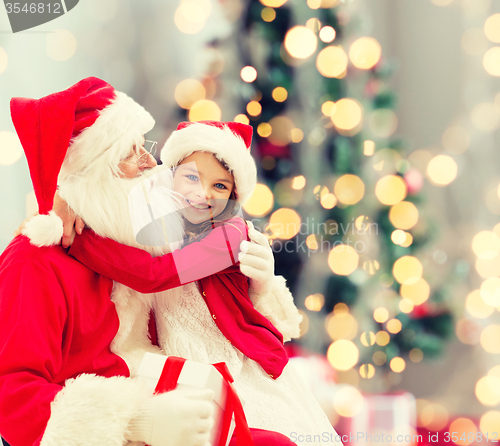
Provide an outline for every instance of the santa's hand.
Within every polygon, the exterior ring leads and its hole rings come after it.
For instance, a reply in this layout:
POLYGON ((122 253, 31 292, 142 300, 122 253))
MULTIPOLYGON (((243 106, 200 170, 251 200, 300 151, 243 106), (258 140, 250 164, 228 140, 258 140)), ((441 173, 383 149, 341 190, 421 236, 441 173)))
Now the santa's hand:
POLYGON ((213 424, 213 406, 212 402, 214 394, 212 390, 176 390, 153 396, 144 402, 139 409, 137 416, 131 420, 126 438, 130 441, 141 441, 153 446, 204 446, 208 443, 210 436, 210 430, 213 424))
POLYGON ((75 215, 72 209, 68 205, 65 200, 61 198, 59 194, 56 191, 53 204, 53 210, 62 221, 63 223, 63 230, 62 245, 65 249, 70 246, 74 240, 75 230, 80 236, 84 228, 85 224, 81 218, 75 215))
POLYGON ((253 223, 247 221, 249 227, 248 234, 252 242, 244 241, 240 244, 240 251, 239 255, 240 267, 241 272, 250 279, 250 291, 262 295, 266 294, 271 290, 274 279, 274 258, 272 250, 266 237, 254 228, 253 223))
POLYGON ((27 222, 28 222, 34 217, 39 214, 38 213, 38 212, 35 213, 25 219, 19 226, 13 234, 14 237, 16 237, 22 234, 22 232, 27 222))

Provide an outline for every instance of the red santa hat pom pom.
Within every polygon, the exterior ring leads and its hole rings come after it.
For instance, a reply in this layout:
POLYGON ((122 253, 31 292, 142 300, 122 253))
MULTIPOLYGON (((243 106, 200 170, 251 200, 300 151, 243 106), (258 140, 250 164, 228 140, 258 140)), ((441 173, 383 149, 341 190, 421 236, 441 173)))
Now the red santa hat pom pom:
POLYGON ((235 189, 237 201, 242 204, 248 199, 256 185, 257 172, 255 162, 250 153, 253 129, 250 125, 234 122, 206 121, 197 122, 181 122, 164 145, 161 154, 161 160, 167 167, 175 167, 184 159, 196 151, 212 152, 217 159, 227 165, 235 180, 235 189))

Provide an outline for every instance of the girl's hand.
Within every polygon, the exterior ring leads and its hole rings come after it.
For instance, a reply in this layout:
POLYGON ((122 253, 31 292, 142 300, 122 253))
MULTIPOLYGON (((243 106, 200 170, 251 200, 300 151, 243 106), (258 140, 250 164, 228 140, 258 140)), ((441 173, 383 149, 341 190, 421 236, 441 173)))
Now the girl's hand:
POLYGON ((274 258, 272 250, 266 237, 261 233, 255 229, 252 223, 247 221, 249 227, 248 234, 252 242, 244 241, 240 244, 240 252, 239 256, 240 266, 240 271, 250 279, 250 291, 262 295, 267 294, 271 290, 274 280, 274 258))
POLYGON ((64 200, 60 197, 57 190, 54 199, 53 210, 62 221, 63 223, 63 230, 62 245, 64 248, 68 248, 74 240, 75 230, 80 236, 85 226, 85 224, 81 218, 77 216, 64 200))

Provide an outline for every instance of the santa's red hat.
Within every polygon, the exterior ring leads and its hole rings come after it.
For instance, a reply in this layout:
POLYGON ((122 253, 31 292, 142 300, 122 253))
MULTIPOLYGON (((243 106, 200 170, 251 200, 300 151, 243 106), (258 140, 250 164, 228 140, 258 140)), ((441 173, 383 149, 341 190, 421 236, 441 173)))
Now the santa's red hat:
POLYGON ((11 113, 13 122, 27 158, 40 214, 45 214, 51 211, 59 173, 67 177, 84 171, 94 162, 107 163, 113 168, 125 156, 140 137, 154 126, 154 119, 142 107, 124 94, 116 91, 111 85, 95 77, 89 77, 65 90, 39 99, 15 98, 11 99, 11 113))
POLYGON ((207 121, 181 122, 166 142, 161 152, 161 162, 170 167, 175 167, 185 158, 196 151, 212 152, 217 159, 227 165, 235 180, 235 189, 237 201, 242 204, 248 199, 256 185, 257 172, 255 162, 250 153, 253 129, 250 125, 234 122, 207 121))

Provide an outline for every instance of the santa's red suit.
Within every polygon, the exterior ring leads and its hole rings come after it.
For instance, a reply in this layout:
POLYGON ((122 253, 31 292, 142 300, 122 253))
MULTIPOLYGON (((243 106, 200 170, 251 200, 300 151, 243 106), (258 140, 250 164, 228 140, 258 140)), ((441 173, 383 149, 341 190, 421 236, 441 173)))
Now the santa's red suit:
POLYGON ((79 444, 77 439, 88 439, 81 444, 118 444, 136 407, 149 393, 140 382, 128 378, 129 372, 124 360, 110 352, 110 344, 117 332, 119 323, 114 305, 109 298, 112 286, 111 280, 97 274, 66 254, 66 250, 59 246, 41 248, 33 246, 25 236, 18 236, 7 248, 0 258, 0 396, 0 433, 13 446, 60 445, 79 444))

